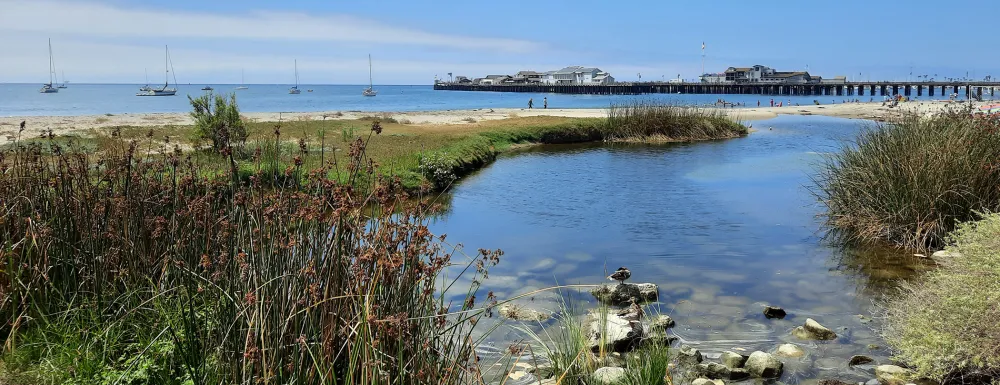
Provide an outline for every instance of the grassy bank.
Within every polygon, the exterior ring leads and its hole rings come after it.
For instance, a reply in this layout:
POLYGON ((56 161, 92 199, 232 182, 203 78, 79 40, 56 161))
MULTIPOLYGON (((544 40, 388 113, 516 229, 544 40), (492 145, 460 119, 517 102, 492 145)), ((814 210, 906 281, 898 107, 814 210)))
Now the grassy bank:
MULTIPOLYGON (((343 159, 360 136, 368 136, 372 122, 378 121, 383 132, 367 144, 366 155, 381 166, 381 173, 400 177, 404 187, 412 192, 424 187, 442 189, 459 178, 491 162, 499 154, 516 145, 570 143, 602 141, 651 142, 676 142, 732 138, 748 135, 746 127, 720 113, 647 103, 612 106, 608 118, 521 117, 451 125, 415 124, 395 119, 391 114, 378 113, 358 120, 315 119, 274 122, 245 122, 246 150, 237 152, 234 160, 248 173, 253 167, 255 151, 259 148, 263 157, 284 162, 265 165, 279 174, 291 165, 290 161, 303 149, 321 156, 305 158, 302 169, 314 169, 328 161, 343 159)), ((65 146, 100 153, 113 148, 118 139, 135 140, 140 151, 150 154, 172 152, 177 146, 194 159, 203 173, 222 174, 229 168, 227 159, 211 148, 212 140, 198 136, 192 126, 167 126, 150 129, 126 127, 104 130, 92 130, 83 135, 48 138, 27 138, 47 146, 53 140, 65 146)), ((329 178, 344 181, 350 175, 342 168, 332 167, 329 178)))
POLYGON ((927 117, 909 115, 886 124, 864 129, 853 142, 828 158, 817 178, 815 192, 827 209, 826 221, 836 237, 851 243, 887 243, 901 248, 916 249, 939 248, 945 236, 959 223, 974 219, 976 210, 997 211, 1000 207, 1000 121, 995 117, 973 117, 969 111, 951 111, 927 117))
POLYGON ((957 255, 946 259, 940 268, 932 272, 918 284, 908 287, 899 299, 889 302, 884 336, 900 360, 912 365, 919 375, 949 383, 995 383, 1000 376, 1000 325, 997 321, 1000 313, 1000 215, 993 214, 980 221, 960 225, 957 231, 950 235, 953 245, 946 250, 957 255))
MULTIPOLYGON (((473 259, 458 255, 424 226, 425 206, 400 203, 410 202, 398 181, 379 177, 378 169, 369 167, 365 140, 357 143, 340 163, 350 172, 345 183, 327 179, 332 163, 310 171, 300 168, 321 154, 300 149, 288 173, 303 176, 278 185, 265 185, 266 173, 262 157, 247 167, 256 170, 244 181, 236 167, 220 175, 205 175, 197 158, 178 153, 147 155, 138 141, 118 137, 97 157, 52 143, 19 145, 0 151, 0 306, 3 369, 0 382, 14 384, 281 384, 470 383, 479 378, 471 330, 494 299, 477 291, 487 269, 499 261, 500 252, 483 250, 473 259), (445 297, 443 288, 463 276, 475 283, 445 297)), ((232 163, 234 151, 223 149, 232 163)))

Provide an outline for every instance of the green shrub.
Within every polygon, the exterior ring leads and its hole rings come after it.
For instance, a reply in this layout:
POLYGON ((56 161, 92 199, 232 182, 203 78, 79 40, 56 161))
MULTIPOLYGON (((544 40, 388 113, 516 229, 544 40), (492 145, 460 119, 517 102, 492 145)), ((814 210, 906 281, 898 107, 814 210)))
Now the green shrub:
POLYGON ((441 190, 446 188, 454 182, 458 178, 454 170, 454 161, 447 156, 447 154, 439 152, 433 152, 420 157, 419 169, 423 176, 437 189, 441 190))
POLYGON ((682 107, 654 101, 635 101, 619 104, 612 104, 609 109, 604 139, 610 141, 647 141, 658 138, 662 141, 692 141, 740 137, 748 135, 748 129, 743 124, 728 117, 726 113, 721 111, 682 107))
POLYGON ((245 124, 240 116, 235 93, 228 96, 228 101, 226 96, 206 94, 196 98, 188 97, 193 109, 191 115, 195 122, 195 131, 199 137, 212 140, 214 150, 220 150, 235 146, 242 147, 248 136, 245 124))
POLYGON ((834 236, 850 243, 867 243, 884 242, 898 247, 920 249, 941 247, 943 237, 959 223, 974 219, 974 210, 1000 210, 1000 132, 998 119, 973 117, 968 111, 954 111, 927 117, 910 115, 885 125, 880 125, 862 130, 854 141, 826 159, 816 179, 814 192, 827 209, 826 221, 834 236))
POLYGON ((996 379, 1000 376, 1000 283, 1000 215, 992 214, 979 221, 962 224, 948 238, 954 243, 946 251, 960 254, 944 260, 940 268, 930 273, 919 284, 905 287, 904 295, 887 305, 884 338, 893 348, 897 358, 913 366, 919 374, 939 381, 968 380, 974 375, 996 379))

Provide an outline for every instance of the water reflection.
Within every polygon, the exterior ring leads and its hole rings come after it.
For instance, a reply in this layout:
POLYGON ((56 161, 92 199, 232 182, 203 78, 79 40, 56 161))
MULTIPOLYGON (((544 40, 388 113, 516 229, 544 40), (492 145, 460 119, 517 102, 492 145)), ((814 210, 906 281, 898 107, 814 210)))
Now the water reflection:
MULTIPOLYGON (((732 349, 772 351, 779 343, 790 342, 806 346, 807 356, 788 364, 783 382, 790 383, 821 376, 834 376, 846 380, 871 378, 870 368, 847 368, 846 361, 853 354, 866 354, 885 360, 885 350, 868 350, 868 344, 882 345, 870 320, 858 316, 872 313, 875 301, 898 280, 925 269, 912 258, 890 256, 880 251, 846 251, 824 245, 818 205, 807 189, 820 154, 833 151, 859 129, 861 122, 832 118, 788 116, 754 124, 765 128, 743 139, 672 145, 576 145, 533 147, 502 157, 489 167, 469 177, 454 189, 448 211, 436 219, 431 229, 464 243, 467 249, 500 248, 507 253, 483 286, 503 298, 558 284, 602 284, 608 271, 623 265, 633 270, 633 281, 658 283, 661 298, 650 307, 677 320, 676 334, 711 357, 732 349), (809 316, 836 330, 841 338, 830 342, 801 342, 788 334, 809 316), (761 313, 763 304, 783 306, 791 315, 783 320, 766 320, 761 313)), ((558 294, 539 295, 524 305, 553 312, 559 308, 558 294)), ((491 336, 500 347, 505 340, 525 338, 512 329, 502 329, 491 336)), ((587 293, 570 293, 576 300, 593 305, 587 293)))

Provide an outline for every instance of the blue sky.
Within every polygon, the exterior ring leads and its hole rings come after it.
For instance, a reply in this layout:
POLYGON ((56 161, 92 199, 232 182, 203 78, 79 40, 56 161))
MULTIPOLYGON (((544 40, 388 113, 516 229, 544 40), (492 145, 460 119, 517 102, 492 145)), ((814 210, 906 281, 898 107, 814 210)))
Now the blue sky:
POLYGON ((701 42, 706 44, 706 70, 713 73, 731 65, 765 64, 780 70, 806 70, 818 75, 873 79, 904 79, 911 73, 952 77, 1000 75, 1000 57, 990 36, 998 31, 995 15, 1000 6, 990 1, 825 1, 716 2, 672 1, 533 1, 511 0, 500 2, 441 0, 298 1, 110 0, 0 0, 0 82, 40 82, 48 80, 46 39, 52 37, 57 68, 72 82, 142 83, 146 68, 154 80, 163 77, 163 45, 169 44, 177 79, 183 83, 237 83, 243 69, 248 83, 292 83, 293 60, 297 59, 302 83, 358 84, 367 82, 367 54, 373 55, 376 84, 429 84, 435 75, 445 77, 448 72, 473 77, 529 69, 543 71, 570 65, 597 66, 612 73, 618 80, 673 78, 696 78, 701 70, 701 42))

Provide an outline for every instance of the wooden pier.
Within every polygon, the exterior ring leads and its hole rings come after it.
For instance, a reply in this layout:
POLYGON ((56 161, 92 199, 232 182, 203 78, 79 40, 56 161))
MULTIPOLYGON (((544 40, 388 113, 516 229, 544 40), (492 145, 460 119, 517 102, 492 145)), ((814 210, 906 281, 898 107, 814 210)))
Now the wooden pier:
POLYGON ((607 95, 676 94, 731 94, 764 95, 825 96, 924 96, 925 91, 928 96, 957 94, 964 90, 964 95, 973 95, 980 98, 986 93, 992 96, 996 88, 1000 88, 1000 82, 888 82, 852 82, 836 84, 764 84, 754 83, 732 84, 647 82, 639 83, 619 83, 604 85, 587 85, 569 84, 561 85, 539 84, 518 84, 480 85, 449 83, 437 83, 433 86, 435 90, 459 91, 510 92, 607 95))

